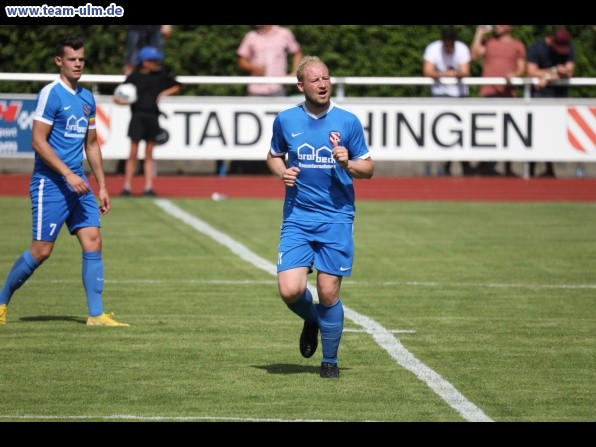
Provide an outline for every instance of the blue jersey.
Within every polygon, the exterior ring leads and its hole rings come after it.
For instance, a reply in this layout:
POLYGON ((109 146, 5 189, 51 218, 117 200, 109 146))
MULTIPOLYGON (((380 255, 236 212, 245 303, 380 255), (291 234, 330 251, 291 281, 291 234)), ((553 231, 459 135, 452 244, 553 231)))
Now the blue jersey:
POLYGON ((273 124, 273 133, 270 150, 273 155, 287 155, 288 167, 299 167, 300 171, 293 187, 286 187, 283 215, 284 221, 293 222, 315 221, 321 222, 349 223, 354 221, 355 211, 355 196, 352 176, 336 162, 332 155, 333 146, 332 141, 339 140, 338 145, 346 147, 349 153, 349 159, 364 159, 370 156, 362 125, 356 116, 332 103, 327 112, 320 116, 316 116, 307 111, 306 106, 302 103, 294 107, 281 111, 276 117, 273 124))
MULTIPOLYGON (((94 97, 89 90, 79 87, 74 90, 58 79, 44 87, 38 94, 34 118, 52 126, 52 130, 49 135, 48 142, 61 160, 76 174, 82 176, 84 172, 83 162, 85 141, 88 129, 95 129, 95 123, 96 109, 94 97)), ((35 157, 34 173, 38 173, 53 177, 61 177, 58 173, 46 164, 36 152, 35 157)))

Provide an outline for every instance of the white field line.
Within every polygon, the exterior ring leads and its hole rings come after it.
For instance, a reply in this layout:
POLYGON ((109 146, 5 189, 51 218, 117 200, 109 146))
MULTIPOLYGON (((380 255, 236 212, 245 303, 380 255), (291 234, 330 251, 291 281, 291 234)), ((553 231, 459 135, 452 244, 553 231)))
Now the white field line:
MULTIPOLYGON (((440 397, 466 420, 473 422, 493 422, 490 418, 480 409, 471 402, 440 375, 424 364, 403 347, 390 330, 386 329, 370 318, 356 312, 344 305, 345 316, 364 329, 399 365, 408 370, 425 383, 440 397)), ((184 222, 193 228, 217 241, 248 262, 274 276, 277 274, 275 265, 254 253, 242 244, 214 228, 205 222, 181 209, 168 200, 162 199, 157 199, 153 202, 168 214, 184 222)), ((317 297, 316 288, 309 284, 313 297, 317 297)))
POLYGON ((45 420, 50 421, 79 421, 83 420, 102 421, 154 421, 189 422, 193 421, 218 422, 334 422, 329 420, 311 419, 291 419, 257 418, 224 417, 194 416, 175 416, 171 417, 163 416, 116 415, 100 416, 58 416, 36 415, 23 415, 19 416, 9 415, 0 415, 0 421, 24 421, 28 420, 37 421, 45 420))
MULTIPOLYGON (((398 286, 403 287, 439 287, 443 289, 447 287, 453 287, 462 288, 466 287, 477 288, 522 288, 535 290, 538 289, 566 290, 581 289, 596 289, 596 284, 540 284, 490 283, 437 282, 392 281, 374 281, 344 279, 341 285, 356 285, 373 286, 377 288, 398 286)), ((264 280, 198 279, 187 278, 189 279, 176 280, 175 283, 180 284, 251 285, 277 284, 276 279, 264 280)), ((106 284, 167 284, 175 281, 167 279, 162 278, 158 279, 134 279, 114 280, 106 279, 106 284)), ((72 279, 39 279, 35 278, 34 280, 40 283, 49 284, 80 284, 80 278, 72 279)))

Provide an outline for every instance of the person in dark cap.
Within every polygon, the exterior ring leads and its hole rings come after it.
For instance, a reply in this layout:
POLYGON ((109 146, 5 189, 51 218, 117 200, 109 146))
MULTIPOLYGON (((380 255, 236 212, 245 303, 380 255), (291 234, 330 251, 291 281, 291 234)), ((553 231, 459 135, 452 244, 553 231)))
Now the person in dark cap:
POLYGON ((568 85, 553 85, 552 81, 572 78, 575 68, 575 51, 571 40, 571 36, 568 30, 562 27, 558 27, 553 29, 551 33, 544 38, 539 40, 529 47, 527 59, 527 76, 539 78, 539 83, 534 85, 533 92, 533 97, 568 97, 568 85))
POLYGON ((132 183, 137 160, 140 141, 145 140, 145 154, 143 168, 145 186, 143 194, 147 196, 156 196, 153 187, 154 165, 153 150, 162 131, 159 122, 160 111, 158 104, 164 97, 180 93, 183 85, 162 68, 163 54, 158 48, 151 46, 144 46, 138 53, 135 70, 127 76, 124 82, 136 85, 138 99, 133 103, 129 104, 121 100, 117 96, 113 97, 114 102, 121 105, 131 105, 131 118, 128 130, 128 135, 131 141, 130 153, 125 165, 124 185, 121 196, 130 196, 132 192, 132 183))
MULTIPOLYGON (((568 98, 568 85, 555 85, 553 81, 569 79, 573 76, 575 68, 575 52, 570 33, 565 27, 555 27, 547 36, 537 41, 529 47, 527 58, 527 77, 538 78, 538 83, 533 85, 532 96, 538 98, 568 98)), ((542 176, 555 177, 554 166, 552 162, 546 162, 546 171, 542 176)), ((536 171, 536 162, 530 162, 529 171, 530 176, 534 176, 536 171)))
POLYGON ((552 34, 553 49, 559 54, 565 55, 569 53, 571 46, 571 37, 570 32, 566 29, 562 27, 555 29, 552 34))

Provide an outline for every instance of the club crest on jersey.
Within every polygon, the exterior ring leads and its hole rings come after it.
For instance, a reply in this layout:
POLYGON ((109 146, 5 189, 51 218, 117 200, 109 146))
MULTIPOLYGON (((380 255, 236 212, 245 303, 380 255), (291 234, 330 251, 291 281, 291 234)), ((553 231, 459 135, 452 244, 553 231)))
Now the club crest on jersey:
POLYGON ((329 134, 329 140, 332 145, 336 144, 339 145, 341 136, 339 131, 331 131, 329 134))
POLYGON ((85 116, 89 116, 90 114, 90 109, 88 105, 86 103, 83 107, 84 114, 85 116))

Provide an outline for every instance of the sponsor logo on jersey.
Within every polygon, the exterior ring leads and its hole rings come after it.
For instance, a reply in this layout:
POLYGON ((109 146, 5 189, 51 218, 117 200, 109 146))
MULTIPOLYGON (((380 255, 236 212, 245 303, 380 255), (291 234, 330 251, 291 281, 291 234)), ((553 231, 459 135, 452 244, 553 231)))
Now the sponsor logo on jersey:
POLYGON ((329 140, 332 145, 332 146, 339 145, 341 136, 339 131, 331 131, 329 134, 329 140))

